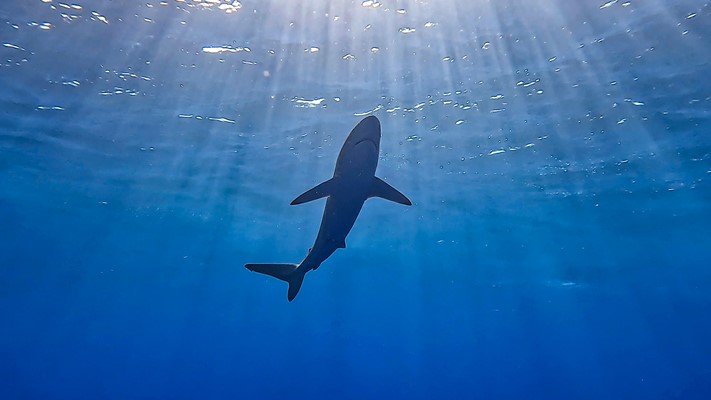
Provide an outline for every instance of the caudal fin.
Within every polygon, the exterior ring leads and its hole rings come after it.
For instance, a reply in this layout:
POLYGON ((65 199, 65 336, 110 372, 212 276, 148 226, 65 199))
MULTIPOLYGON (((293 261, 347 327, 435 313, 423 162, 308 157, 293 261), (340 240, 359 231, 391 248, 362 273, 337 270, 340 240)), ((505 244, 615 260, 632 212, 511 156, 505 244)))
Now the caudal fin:
POLYGON ((292 264, 246 264, 245 267, 251 271, 268 275, 287 282, 289 284, 288 295, 288 300, 291 302, 297 295, 302 285, 305 273, 298 270, 298 265, 292 264))

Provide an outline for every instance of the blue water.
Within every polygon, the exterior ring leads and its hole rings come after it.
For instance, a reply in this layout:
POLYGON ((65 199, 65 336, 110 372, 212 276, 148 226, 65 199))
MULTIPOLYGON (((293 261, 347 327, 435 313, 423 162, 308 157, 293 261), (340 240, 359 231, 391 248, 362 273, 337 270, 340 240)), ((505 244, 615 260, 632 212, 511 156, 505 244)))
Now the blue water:
POLYGON ((650 1, 478 0, 353 2, 336 0, 211 2, 9 0, 0 2, 0 399, 711 399, 711 57, 711 8, 706 0, 650 1), (306 279, 298 298, 288 304, 285 283, 243 269, 248 262, 300 262, 316 237, 324 202, 289 207, 294 196, 330 177, 342 142, 359 119, 372 114, 381 119, 383 132, 378 173, 414 201, 411 208, 376 199, 367 202, 346 244, 306 279))

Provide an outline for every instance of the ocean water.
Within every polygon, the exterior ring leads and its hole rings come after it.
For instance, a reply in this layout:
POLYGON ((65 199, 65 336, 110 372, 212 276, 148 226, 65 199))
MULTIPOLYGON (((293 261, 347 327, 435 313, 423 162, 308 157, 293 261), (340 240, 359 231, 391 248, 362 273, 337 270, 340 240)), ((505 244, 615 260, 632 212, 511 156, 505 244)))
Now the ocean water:
POLYGON ((605 0, 219 1, 4 0, 0 4, 0 399, 711 399, 711 8, 706 0, 605 0), (290 207, 292 198, 331 176, 339 149, 351 129, 366 115, 376 115, 383 125, 378 173, 415 203, 410 208, 377 199, 367 201, 346 245, 307 277, 298 297, 289 304, 284 282, 245 270, 245 262, 300 262, 317 236, 324 200, 290 207))

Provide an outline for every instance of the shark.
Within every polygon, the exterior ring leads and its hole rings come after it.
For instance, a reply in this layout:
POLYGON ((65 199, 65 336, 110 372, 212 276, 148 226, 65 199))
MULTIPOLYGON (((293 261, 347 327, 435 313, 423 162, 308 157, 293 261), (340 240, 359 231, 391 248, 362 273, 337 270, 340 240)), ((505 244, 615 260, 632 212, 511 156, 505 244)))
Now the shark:
POLYGON ((381 134, 381 124, 377 117, 371 115, 361 120, 351 131, 341 149, 337 159, 333 177, 308 190, 294 199, 290 205, 298 205, 326 197, 326 203, 316 240, 300 264, 246 264, 245 268, 251 271, 271 276, 288 283, 287 299, 290 303, 297 296, 307 273, 316 269, 338 249, 346 248, 346 238, 353 227, 366 200, 373 197, 381 198, 407 206, 413 205, 411 201, 399 191, 375 175, 379 157, 381 134))

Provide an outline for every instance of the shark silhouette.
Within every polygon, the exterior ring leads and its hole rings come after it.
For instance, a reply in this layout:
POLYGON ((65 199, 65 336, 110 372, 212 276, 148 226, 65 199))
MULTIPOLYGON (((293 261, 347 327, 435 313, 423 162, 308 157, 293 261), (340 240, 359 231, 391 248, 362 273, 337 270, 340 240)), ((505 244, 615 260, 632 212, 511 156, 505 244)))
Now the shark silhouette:
POLYGON ((317 268, 338 249, 346 247, 345 238, 351 230, 366 200, 372 197, 379 197, 408 206, 412 204, 407 197, 375 175, 378 160, 381 135, 380 122, 374 115, 365 118, 353 128, 340 151, 332 178, 305 192, 292 201, 290 205, 296 205, 327 197, 326 205, 317 237, 313 246, 300 264, 245 264, 246 268, 252 271, 272 276, 289 283, 288 300, 292 301, 300 290, 306 273, 317 268))

